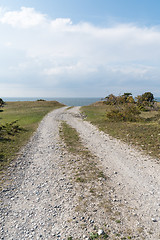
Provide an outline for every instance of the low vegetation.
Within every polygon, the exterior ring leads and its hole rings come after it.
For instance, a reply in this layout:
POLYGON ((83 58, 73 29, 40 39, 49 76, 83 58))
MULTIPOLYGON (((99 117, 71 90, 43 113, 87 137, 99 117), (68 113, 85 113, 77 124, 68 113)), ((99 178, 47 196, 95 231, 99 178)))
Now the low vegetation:
POLYGON ((151 155, 158 158, 160 157, 160 104, 154 101, 154 97, 152 93, 146 92, 134 100, 131 95, 131 93, 126 93, 121 96, 116 97, 112 94, 105 98, 102 102, 83 107, 82 108, 83 114, 86 114, 86 119, 99 127, 100 129, 114 137, 121 139, 128 143, 139 147, 144 150, 151 155))
POLYGON ((5 104, 3 108, 1 108, 0 117, 0 169, 1 173, 7 167, 11 160, 15 158, 15 155, 24 144, 25 144, 36 129, 38 124, 47 113, 52 110, 63 106, 61 104, 55 101, 36 101, 34 102, 9 102, 5 104))

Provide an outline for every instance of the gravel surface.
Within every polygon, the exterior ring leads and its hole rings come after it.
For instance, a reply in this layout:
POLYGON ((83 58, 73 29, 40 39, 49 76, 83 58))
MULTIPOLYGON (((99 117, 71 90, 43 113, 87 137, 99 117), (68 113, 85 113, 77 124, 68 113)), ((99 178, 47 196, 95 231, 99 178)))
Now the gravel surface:
POLYGON ((1 194, 1 239, 13 240, 32 239, 54 239, 67 240, 70 235, 75 239, 88 239, 89 233, 94 231, 103 235, 104 231, 108 233, 108 239, 124 239, 130 236, 133 239, 160 239, 160 165, 152 158, 143 154, 132 147, 108 136, 89 123, 83 120, 78 107, 67 110, 66 108, 58 109, 48 114, 40 124, 38 129, 30 141, 20 154, 18 158, 10 167, 1 194), (77 160, 80 160, 80 156, 76 156, 68 152, 64 144, 59 137, 59 127, 62 120, 67 122, 79 132, 83 144, 95 155, 94 159, 107 177, 106 180, 100 179, 94 183, 84 184, 75 182, 73 176, 73 171, 77 165, 77 160), (88 190, 94 186, 97 190, 98 196, 93 194, 88 190), (105 202, 110 206, 111 210, 106 212, 105 202))

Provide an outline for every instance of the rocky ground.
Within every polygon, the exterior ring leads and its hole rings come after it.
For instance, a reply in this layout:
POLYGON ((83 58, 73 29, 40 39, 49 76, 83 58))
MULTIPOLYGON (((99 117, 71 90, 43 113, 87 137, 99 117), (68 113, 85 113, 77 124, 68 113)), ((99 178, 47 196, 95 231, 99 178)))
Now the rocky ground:
POLYGON ((9 240, 46 239, 74 240, 83 239, 96 239, 99 235, 99 239, 160 239, 160 166, 156 161, 156 159, 152 159, 132 147, 125 144, 101 132, 95 127, 89 123, 83 120, 78 107, 70 109, 64 108, 58 109, 48 114, 41 123, 36 133, 11 166, 8 171, 1 194, 1 232, 1 239, 9 240), (65 121, 79 132, 84 148, 89 150, 92 154, 87 161, 91 164, 96 163, 96 167, 104 174, 98 178, 93 179, 89 182, 75 181, 75 172, 85 164, 86 159, 78 155, 69 153, 65 145, 62 141, 59 135, 59 129, 61 121, 65 121))

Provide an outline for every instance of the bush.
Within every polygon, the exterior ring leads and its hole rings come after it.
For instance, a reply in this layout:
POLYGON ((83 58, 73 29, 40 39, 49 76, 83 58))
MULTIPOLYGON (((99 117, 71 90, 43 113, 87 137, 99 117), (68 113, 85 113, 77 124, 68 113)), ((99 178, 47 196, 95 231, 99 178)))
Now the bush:
POLYGON ((138 108, 142 111, 146 111, 148 110, 147 107, 152 108, 154 107, 154 103, 155 103, 153 94, 150 92, 145 92, 144 94, 140 95, 139 94, 136 98, 137 101, 136 101, 138 108))
POLYGON ((132 104, 126 104, 126 105, 122 107, 123 106, 114 107, 111 111, 107 112, 107 114, 106 115, 108 120, 115 121, 123 121, 127 122, 125 121, 134 122, 140 120, 139 113, 140 115, 140 112, 136 106, 132 104))
POLYGON ((41 102, 42 101, 47 101, 43 99, 38 99, 36 100, 41 102))
POLYGON ((3 107, 5 103, 2 99, 1 97, 0 99, 0 107, 3 107))
POLYGON ((107 105, 113 105, 117 104, 117 97, 115 95, 111 94, 105 98, 105 101, 107 105))
POLYGON ((19 132, 21 130, 22 130, 18 124, 17 125, 17 121, 14 121, 10 123, 7 123, 3 125, 0 126, 0 134, 3 135, 12 135, 12 136, 19 132))
POLYGON ((131 93, 124 93, 123 95, 117 96, 116 96, 112 94, 108 95, 105 99, 105 103, 108 105, 115 105, 129 103, 135 103, 134 98, 133 98, 131 93))

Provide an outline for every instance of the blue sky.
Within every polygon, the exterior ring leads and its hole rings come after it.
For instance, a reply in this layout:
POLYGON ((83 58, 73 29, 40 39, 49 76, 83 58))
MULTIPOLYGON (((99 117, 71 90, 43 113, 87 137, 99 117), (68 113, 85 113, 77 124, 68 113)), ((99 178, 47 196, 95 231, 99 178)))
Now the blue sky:
POLYGON ((1 97, 77 97, 104 97, 110 93, 119 94, 126 92, 131 92, 135 95, 140 94, 146 91, 152 91, 155 96, 160 96, 160 19, 159 11, 160 7, 160 1, 138 0, 131 1, 129 0, 83 0, 79 1, 71 0, 5 0, 1 0, 0 3, 0 75, 0 93, 1 97))

